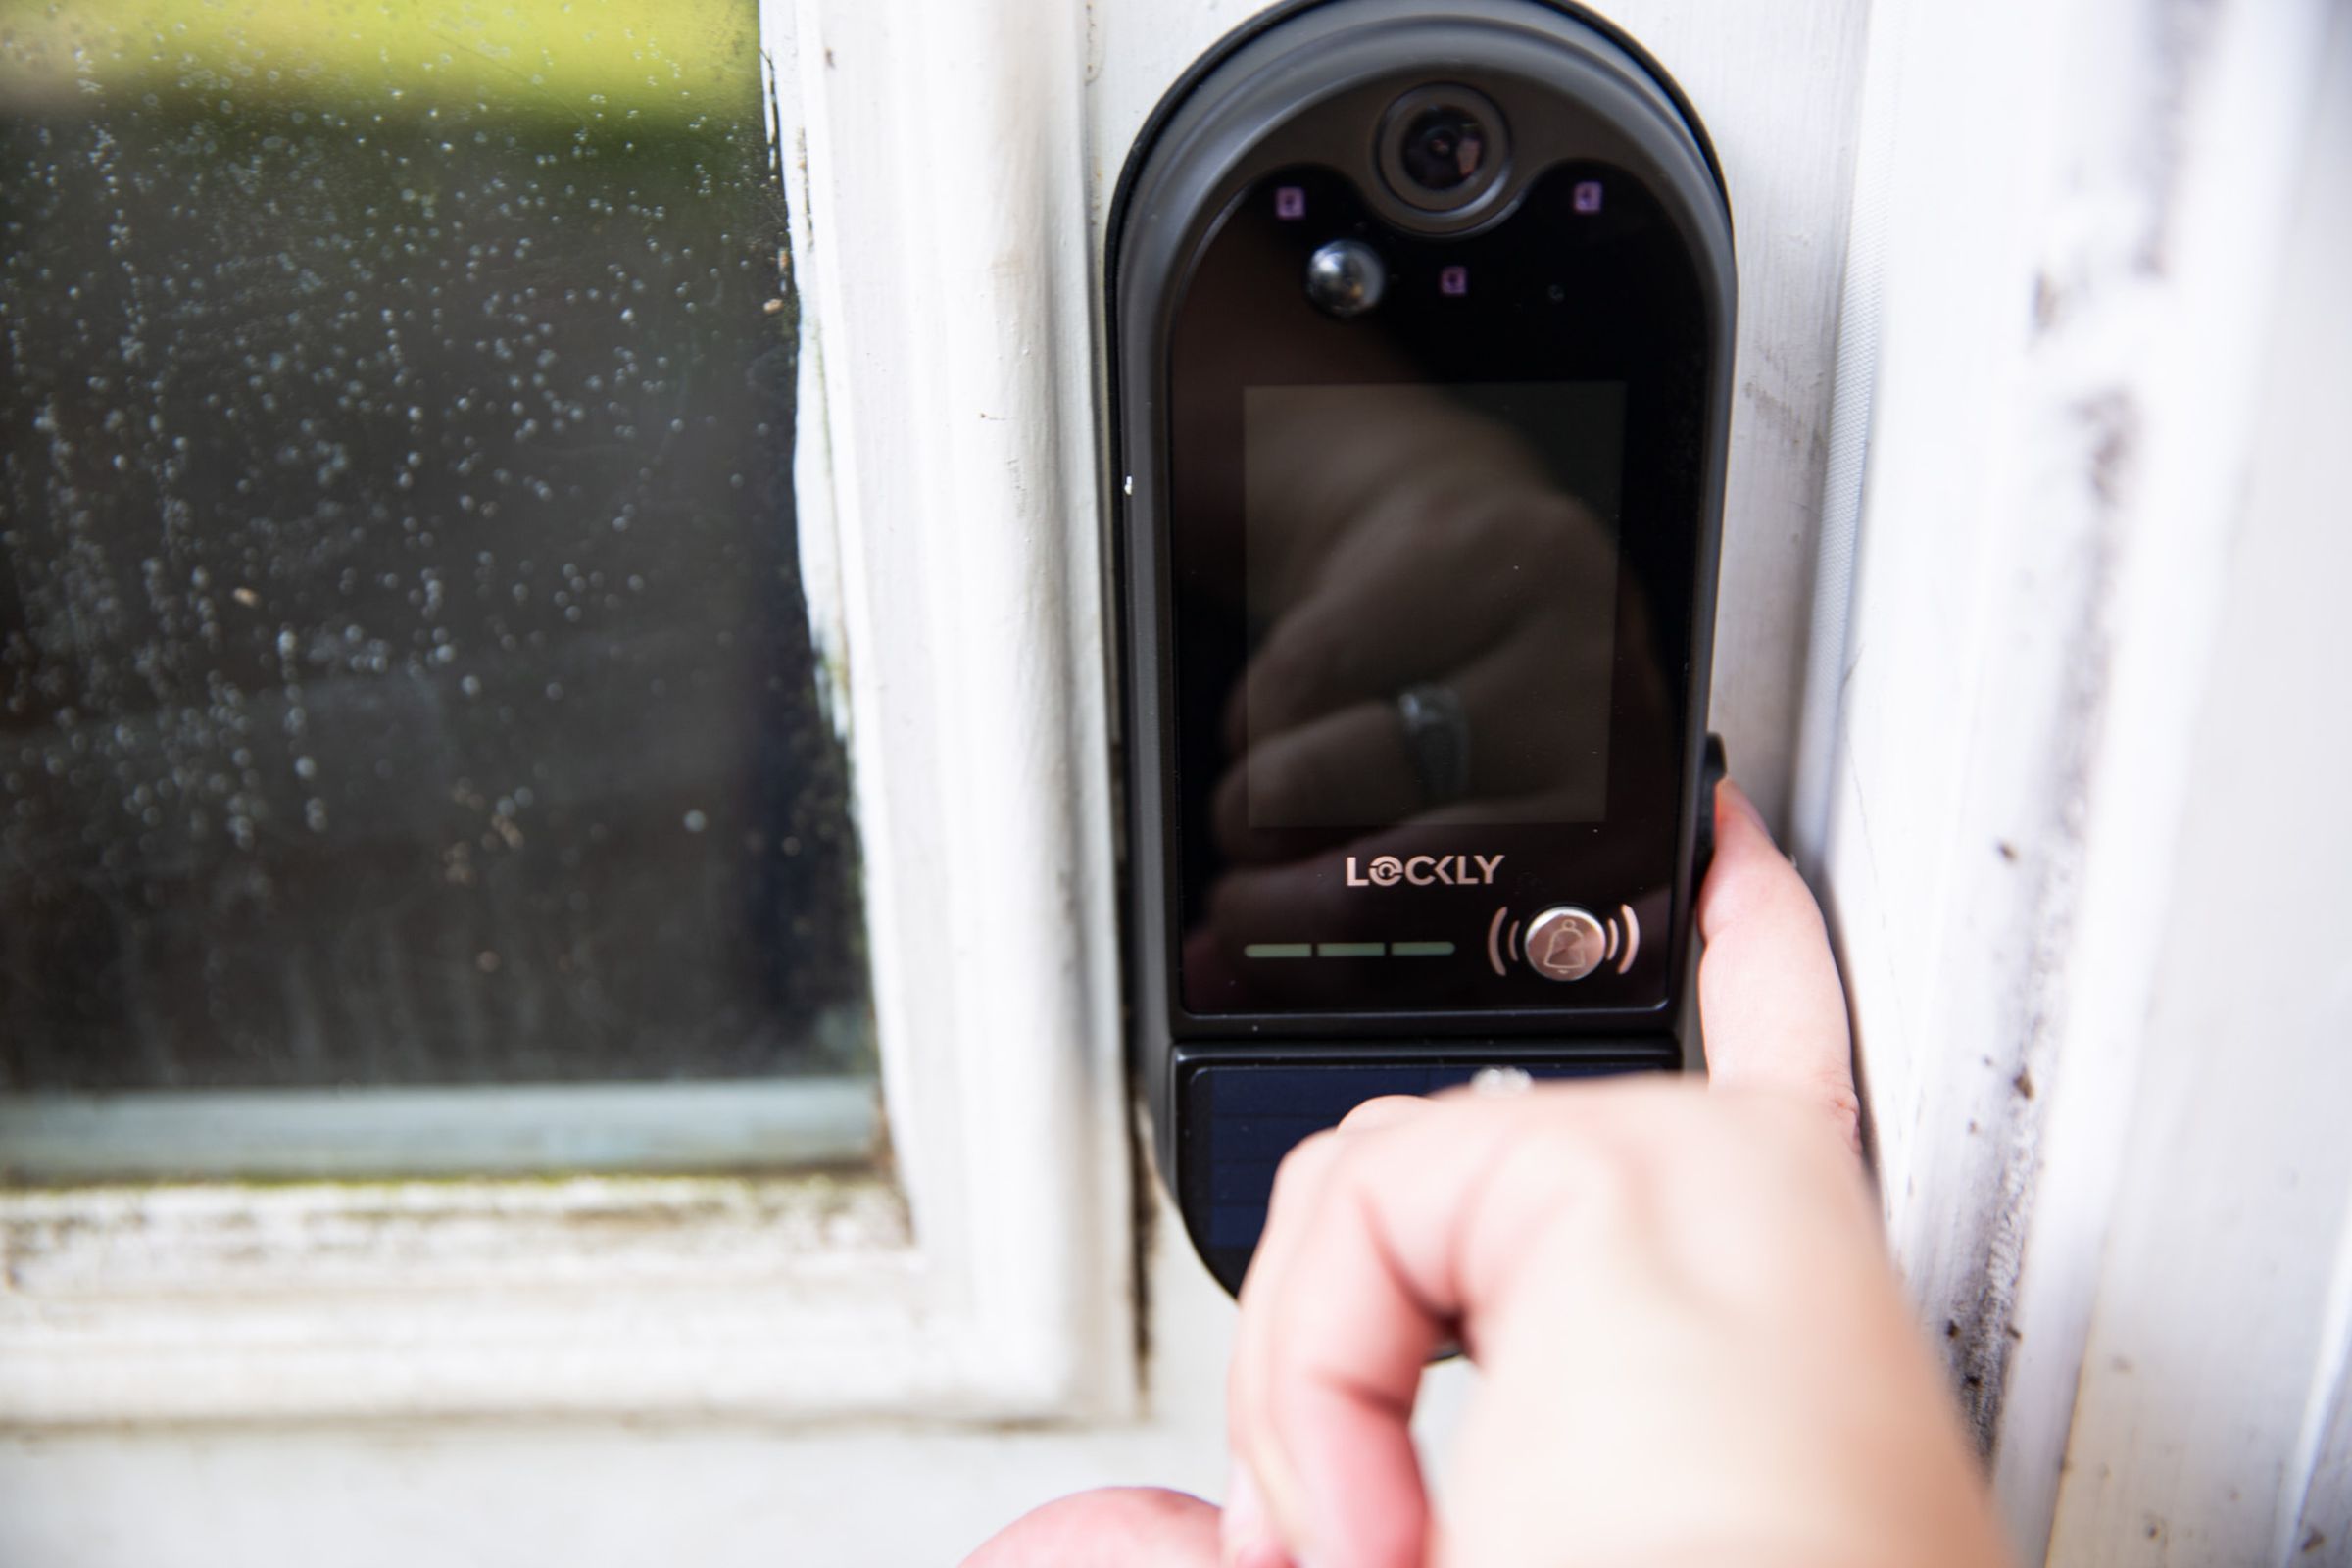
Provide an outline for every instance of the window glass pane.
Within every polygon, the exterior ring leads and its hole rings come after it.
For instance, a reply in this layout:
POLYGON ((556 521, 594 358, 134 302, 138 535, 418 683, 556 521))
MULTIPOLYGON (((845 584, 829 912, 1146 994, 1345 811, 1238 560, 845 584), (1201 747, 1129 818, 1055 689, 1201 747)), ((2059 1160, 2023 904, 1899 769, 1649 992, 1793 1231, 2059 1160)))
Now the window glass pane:
MULTIPOLYGON (((871 1013, 846 770, 799 571, 791 480, 797 319, 756 0, 501 0, 501 4, 72 0, 0 7, 0 1162, 36 1176, 111 1106, 209 1106, 223 1131, 165 1163, 284 1164, 237 1139, 286 1139, 287 1092, 380 1086, 382 1106, 420 1106, 378 1162, 418 1167, 505 1163, 404 1087, 635 1085, 515 1100, 517 1118, 619 1117, 635 1132, 533 1145, 551 1164, 642 1163, 651 1082, 722 1081, 790 1101, 796 1084, 870 1113, 871 1013)), ((669 1152, 669 1164, 838 1156, 862 1139, 755 1115, 669 1152)))

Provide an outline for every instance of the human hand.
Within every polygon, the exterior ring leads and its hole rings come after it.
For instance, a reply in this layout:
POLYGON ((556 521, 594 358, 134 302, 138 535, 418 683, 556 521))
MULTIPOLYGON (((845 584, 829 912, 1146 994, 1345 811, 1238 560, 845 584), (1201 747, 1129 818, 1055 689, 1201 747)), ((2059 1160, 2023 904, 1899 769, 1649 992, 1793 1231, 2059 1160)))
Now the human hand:
POLYGON ((1843 1003, 1816 906, 1734 785, 1717 799, 1717 858, 1700 899, 1701 989, 1713 1086, 1646 1080, 1372 1102, 1289 1156, 1245 1291, 1228 1398, 1236 1480, 1222 1523, 1230 1568, 1439 1568, 1531 1564, 1987 1568, 2006 1561, 1990 1506, 1944 1384, 1884 1256, 1876 1207, 1856 1160, 1856 1114, 1843 1003), (1432 1511, 1407 1425, 1425 1359, 1447 1336, 1457 1337, 1484 1374, 1458 1431, 1444 1514, 1432 1511))
POLYGON ((1717 799, 1717 857, 1700 898, 1700 996, 1714 1084, 1621 1082, 1492 1097, 1375 1102, 1292 1155, 1244 1294, 1228 1417, 1236 1462, 1219 1559, 1204 1537, 1215 1510, 1162 1494, 1091 1493, 1042 1508, 998 1537, 966 1568, 1040 1568, 1103 1561, 1351 1568, 1543 1564, 1991 1568, 2007 1559, 1942 1376, 1924 1347, 1881 1250, 1877 1215, 1855 1158, 1856 1111, 1843 1003, 1816 906, 1734 785, 1717 799), (1446 1334, 1458 1336, 1485 1374, 1458 1435, 1444 1517, 1433 1516, 1406 1426, 1425 1356, 1446 1334))

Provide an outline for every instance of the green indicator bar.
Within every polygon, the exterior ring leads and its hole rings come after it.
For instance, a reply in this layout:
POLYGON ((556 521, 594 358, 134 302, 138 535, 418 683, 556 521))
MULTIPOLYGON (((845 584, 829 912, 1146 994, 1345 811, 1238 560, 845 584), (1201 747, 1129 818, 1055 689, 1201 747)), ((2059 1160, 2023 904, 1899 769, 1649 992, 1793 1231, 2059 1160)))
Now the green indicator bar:
POLYGON ((1387 944, 1376 942, 1348 942, 1345 943, 1321 943, 1316 945, 1316 955, 1321 957, 1376 957, 1384 956, 1387 944))
POLYGON ((1455 944, 1449 941, 1409 941, 1390 944, 1390 953, 1396 956, 1446 956, 1455 954, 1455 944))
POLYGON ((1250 958, 1307 958, 1313 956, 1312 945, 1304 943, 1257 943, 1245 946, 1245 956, 1250 958))

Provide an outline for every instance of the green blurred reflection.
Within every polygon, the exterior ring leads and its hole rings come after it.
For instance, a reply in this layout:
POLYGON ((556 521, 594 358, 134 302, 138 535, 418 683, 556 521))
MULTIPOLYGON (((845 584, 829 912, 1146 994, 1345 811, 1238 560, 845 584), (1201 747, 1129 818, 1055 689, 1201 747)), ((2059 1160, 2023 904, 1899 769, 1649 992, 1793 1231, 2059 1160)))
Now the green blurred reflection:
POLYGON ((796 550, 791 480, 796 316, 754 0, 539 0, 503 4, 183 3, 8 5, 0 21, 0 1089, 563 1082, 869 1071, 872 1052, 856 853, 841 742, 822 711, 796 550))
POLYGON ((0 99, 16 105, 55 104, 86 92, 254 102, 323 104, 368 115, 412 113, 437 106, 553 117, 587 126, 644 119, 680 120, 754 113, 760 96, 758 8, 745 0, 8 0, 0 5, 0 99))

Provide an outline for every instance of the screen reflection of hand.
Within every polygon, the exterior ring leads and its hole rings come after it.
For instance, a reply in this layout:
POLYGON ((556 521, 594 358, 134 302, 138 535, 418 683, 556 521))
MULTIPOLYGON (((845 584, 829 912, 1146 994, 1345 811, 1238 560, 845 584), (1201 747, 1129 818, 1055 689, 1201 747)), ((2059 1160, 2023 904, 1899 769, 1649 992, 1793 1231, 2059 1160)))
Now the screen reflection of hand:
POLYGON ((1214 796, 1215 830, 1228 864, 1262 864, 1308 838, 1323 845, 1347 842, 1369 828, 1433 821, 1553 821, 1599 815, 1604 800, 1610 677, 1615 634, 1616 555, 1610 528, 1581 500, 1564 493, 1516 431, 1429 388, 1382 388, 1383 397, 1328 408, 1300 398, 1251 433, 1248 607, 1264 633, 1225 710, 1230 764, 1214 796), (1399 696, 1434 692, 1446 736, 1415 736, 1399 696))
MULTIPOLYGON (((1336 880, 1339 855, 1464 847, 1403 842, 1433 824, 1590 822, 1605 814, 1618 615, 1638 634, 1645 613, 1637 594, 1619 606, 1615 532, 1599 506, 1566 490, 1517 428, 1433 386, 1284 390, 1250 410, 1246 605, 1259 638, 1222 714, 1229 761, 1212 797, 1212 826, 1223 866, 1185 944, 1184 966, 1201 996, 1223 995, 1240 977, 1247 943, 1312 933, 1317 941, 1380 940, 1392 918, 1383 902, 1348 896, 1336 880), (1414 734, 1414 708, 1437 712, 1438 733, 1414 734)), ((1315 965, 1265 970, 1258 978, 1296 1003, 1346 1004, 1353 993, 1345 966, 1315 965)), ((1616 457, 1622 440, 1615 406, 1600 405, 1606 428, 1561 430, 1616 457)), ((1644 677, 1634 700, 1644 707, 1664 696, 1644 677)))

